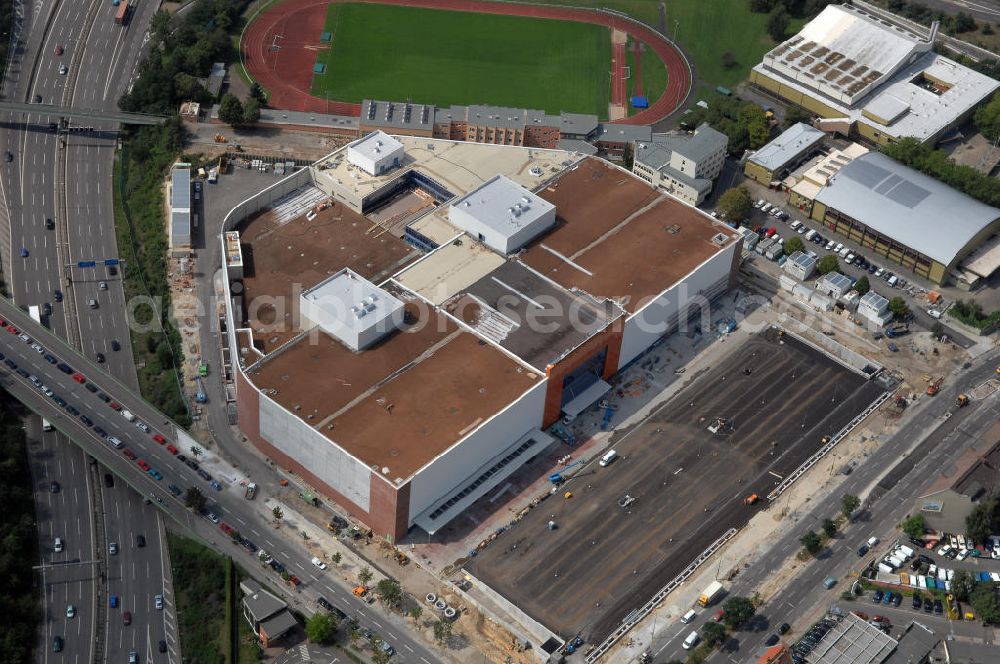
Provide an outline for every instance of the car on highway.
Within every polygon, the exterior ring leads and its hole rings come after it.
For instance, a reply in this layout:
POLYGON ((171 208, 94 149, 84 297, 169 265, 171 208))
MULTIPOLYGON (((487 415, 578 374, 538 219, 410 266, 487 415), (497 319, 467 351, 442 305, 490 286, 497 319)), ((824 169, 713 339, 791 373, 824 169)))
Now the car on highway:
POLYGON ((379 647, 386 655, 390 657, 394 655, 395 651, 392 645, 385 641, 379 641, 379 647))
POLYGON ((93 426, 93 420, 90 419, 87 415, 81 414, 80 419, 83 423, 89 427, 93 426))
POLYGON ((124 611, 122 614, 122 621, 125 626, 131 625, 132 619, 132 614, 128 611, 124 611))
POLYGON ((118 546, 116 542, 110 542, 109 545, 109 554, 112 555, 117 555, 118 551, 118 546))
POLYGON ((43 356, 46 361, 51 364, 56 364, 59 360, 54 356, 50 354, 46 354, 43 356))
POLYGON ((160 640, 158 643, 158 651, 161 653, 166 653, 167 651, 167 645, 165 640, 160 640))
POLYGON ((171 444, 167 444, 166 446, 166 450, 173 455, 178 455, 178 450, 175 446, 171 444))
POLYGON ((129 664, 138 664, 138 655, 135 650, 131 650, 128 654, 128 660, 129 664))
POLYGON ((219 527, 225 534, 229 535, 233 535, 234 529, 230 525, 224 522, 219 523, 219 527))
POLYGON ((98 363, 104 363, 106 359, 104 354, 100 352, 95 353, 95 358, 98 363))
POLYGON ((157 610, 163 610, 164 604, 163 597, 160 593, 154 596, 154 605, 157 610))
POLYGON ((68 71, 68 66, 64 64, 61 64, 58 71, 60 75, 66 75, 68 71))
POLYGON ((145 433, 149 433, 150 427, 144 422, 140 420, 137 420, 134 425, 145 433))
POLYGON ((165 437, 158 433, 152 435, 152 439, 161 445, 166 443, 166 441, 165 437))
POLYGON ((75 417, 79 415, 80 414, 79 412, 74 406, 70 405, 66 405, 65 407, 66 411, 70 413, 71 415, 75 417))
POLYGON ((13 160, 13 156, 11 152, 9 151, 5 151, 4 156, 4 161, 7 163, 11 163, 13 160))
POLYGON ((92 393, 98 393, 98 389, 93 383, 87 382, 84 387, 88 391, 92 393))
POLYGON ((145 460, 141 459, 137 460, 137 465, 144 471, 149 471, 151 467, 145 460))
POLYGON ((206 514, 206 518, 215 524, 219 524, 220 523, 220 519, 219 518, 215 513, 210 512, 206 514))
POLYGON ((53 291, 53 299, 58 303, 63 301, 63 295, 62 291, 57 289, 53 291))
POLYGON ((119 342, 118 341, 113 339, 111 343, 111 347, 113 351, 119 351, 121 347, 119 342))
POLYGON ((40 94, 36 94, 33 98, 34 103, 39 104, 37 103, 42 103, 42 97, 40 94))
POLYGON ((59 553, 63 551, 64 547, 63 541, 61 537, 54 537, 54 543, 53 548, 54 552, 59 553))
POLYGON ((222 486, 217 480, 213 480, 210 482, 210 486, 215 489, 219 491, 220 491, 224 488, 222 486))
POLYGON ((27 248, 23 247, 20 250, 20 257, 25 258, 29 257, 29 252, 27 248))
POLYGON ((76 610, 74 605, 70 604, 67 607, 66 612, 66 616, 67 618, 71 618, 75 617, 76 613, 76 610))
POLYGON ((117 608, 119 603, 118 596, 113 594, 109 596, 109 608, 117 608))
POLYGON ((122 411, 122 406, 116 402, 114 401, 111 401, 107 402, 109 407, 118 412, 122 411))
POLYGON ((107 432, 102 428, 97 426, 93 427, 95 433, 101 437, 102 438, 107 438, 108 436, 107 432))
POLYGON ((311 562, 314 566, 321 570, 326 570, 327 566, 324 562, 317 557, 312 557, 311 562))
POLYGON ((157 480, 162 480, 163 476, 158 470, 154 468, 150 468, 147 473, 157 480))
POLYGON ((139 548, 144 548, 146 545, 146 541, 144 536, 142 535, 137 535, 136 538, 136 546, 139 548))
POLYGON ((97 309, 99 305, 97 299, 95 298, 89 298, 88 301, 88 307, 91 309, 97 309))
POLYGON ((325 597, 319 596, 316 601, 317 605, 324 609, 328 611, 332 611, 334 607, 329 601, 324 598, 325 597))
POLYGON ((104 291, 108 290, 108 286, 106 281, 100 281, 99 284, 99 290, 103 290, 104 291))
POLYGON ((213 478, 208 472, 202 469, 197 470, 197 472, 200 477, 206 481, 211 482, 213 478))
POLYGON ((114 476, 110 473, 105 473, 104 478, 104 483, 105 487, 110 488, 114 487, 114 476))
POLYGON ((174 496, 179 497, 181 496, 183 492, 180 488, 173 484, 168 485, 168 489, 174 496))
POLYGON ((52 645, 53 652, 57 653, 63 651, 64 642, 61 636, 55 636, 53 639, 53 647, 52 645))
POLYGON ((87 381, 84 375, 78 372, 74 372, 71 377, 74 381, 80 384, 83 384, 87 381))
POLYGON ((50 491, 53 493, 59 493, 61 488, 59 483, 56 481, 52 481, 50 484, 50 491))
POLYGON ((285 568, 283 564, 274 559, 273 559, 268 563, 276 572, 280 573, 284 572, 285 568))
POLYGON ((55 54, 56 56, 60 56, 64 53, 64 48, 62 44, 57 44, 55 47, 55 54))

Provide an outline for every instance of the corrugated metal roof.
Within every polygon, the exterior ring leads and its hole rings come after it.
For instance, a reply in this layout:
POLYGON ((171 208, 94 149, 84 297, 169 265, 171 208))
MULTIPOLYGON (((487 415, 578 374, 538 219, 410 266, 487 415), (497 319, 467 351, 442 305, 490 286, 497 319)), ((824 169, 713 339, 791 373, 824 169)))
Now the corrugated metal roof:
POLYGON ((758 164, 769 171, 778 171, 799 156, 808 151, 821 142, 825 138, 825 133, 804 123, 796 123, 775 139, 762 147, 749 158, 751 162, 758 164))
POLYGON ((817 201, 848 216, 944 265, 950 265, 976 235, 1000 216, 1000 210, 986 205, 938 181, 903 165, 880 153, 870 152, 845 165, 816 196, 817 201))
POLYGON ((171 200, 171 207, 176 208, 189 209, 191 205, 190 169, 186 167, 178 167, 173 170, 172 177, 171 200))

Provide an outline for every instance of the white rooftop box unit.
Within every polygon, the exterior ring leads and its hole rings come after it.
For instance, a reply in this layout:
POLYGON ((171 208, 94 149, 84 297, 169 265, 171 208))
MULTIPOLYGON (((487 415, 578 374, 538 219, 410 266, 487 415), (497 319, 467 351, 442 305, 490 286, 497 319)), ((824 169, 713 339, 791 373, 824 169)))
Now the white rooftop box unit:
POLYGON ((394 138, 381 131, 376 131, 348 145, 347 152, 347 159, 349 163, 374 176, 380 175, 402 164, 405 152, 403 144, 394 138))
POLYGON ((454 203, 449 210, 449 222, 496 251, 506 255, 514 252, 555 224, 555 206, 503 175, 496 175, 454 203))
POLYGON ((300 303, 301 324, 304 330, 316 325, 354 351, 365 349, 398 327, 403 321, 404 303, 349 269, 345 268, 319 284, 301 294, 300 303))

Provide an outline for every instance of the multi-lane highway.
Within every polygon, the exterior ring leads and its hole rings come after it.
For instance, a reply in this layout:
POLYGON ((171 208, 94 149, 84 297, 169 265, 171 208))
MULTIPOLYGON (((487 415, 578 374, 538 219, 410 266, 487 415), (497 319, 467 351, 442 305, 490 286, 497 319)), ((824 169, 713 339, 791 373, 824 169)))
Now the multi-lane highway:
MULTIPOLYGON (((0 301, 0 316, 7 325, 0 332, 0 352, 5 356, 0 367, 0 384, 30 408, 45 417, 140 494, 154 498, 153 505, 218 551, 235 557, 248 572, 273 588, 280 590, 295 608, 311 612, 317 597, 322 596, 358 618, 362 625, 382 635, 398 651, 394 661, 427 663, 448 659, 440 652, 432 652, 410 635, 406 619, 356 599, 345 582, 331 573, 318 571, 310 562, 312 554, 295 539, 283 539, 270 523, 272 517, 262 500, 246 501, 238 471, 220 461, 212 467, 219 489, 169 451, 168 444, 176 445, 180 453, 191 455, 191 446, 183 443, 175 425, 115 378, 101 373, 98 366, 68 347, 62 340, 32 323, 28 316, 5 301, 0 301), (198 486, 211 500, 211 509, 257 545, 264 548, 304 582, 297 591, 291 591, 274 571, 257 563, 248 551, 233 542, 217 525, 185 508, 182 499, 169 492, 172 483, 183 492, 190 486, 198 486), (150 428, 146 433, 112 406, 112 402, 131 413, 150 428), (76 379, 45 359, 47 353, 81 374, 76 379), (13 325, 45 349, 42 354, 9 330, 13 325), (122 448, 113 447, 97 429, 122 441, 122 448), (157 434, 165 438, 162 444, 154 438, 157 434), (40 386, 29 379, 34 375, 40 386), (67 403, 64 407, 55 397, 67 403)), ((144 593, 136 590, 136 603, 144 593)))
MULTIPOLYGON (((9 116, 0 133, 0 143, 12 161, 0 164, 0 193, 9 231, 0 234, 7 280, 17 304, 52 307, 45 320, 54 331, 69 338, 93 359, 102 353, 106 368, 131 387, 137 384, 127 327, 121 277, 104 267, 85 269, 71 267, 80 261, 118 257, 113 218, 112 177, 116 125, 108 122, 92 123, 97 132, 57 132, 52 124, 59 119, 42 112, 9 116)), ((131 80, 145 36, 144 31, 157 3, 140 3, 126 28, 114 24, 112 3, 101 0, 44 0, 24 5, 23 47, 17 50, 4 81, 5 100, 113 110, 131 80)), ((109 565, 78 568, 75 573, 103 577, 89 584, 90 594, 81 593, 77 603, 92 619, 74 623, 86 631, 65 640, 66 649, 99 647, 105 656, 123 661, 137 645, 135 635, 141 633, 147 644, 170 643, 170 653, 157 655, 161 662, 178 655, 173 612, 156 610, 151 600, 139 601, 149 587, 170 579, 154 514, 135 493, 107 488, 91 475, 91 497, 98 511, 90 513, 80 504, 66 508, 85 519, 99 519, 91 528, 102 535, 88 550, 90 560, 102 551, 109 565), (147 548, 130 556, 142 561, 141 568, 121 562, 129 558, 106 556, 107 543, 120 532, 130 532, 129 519, 148 520, 147 548), (117 613, 108 603, 109 593, 121 596, 117 613), (123 626, 120 611, 130 610, 133 625, 123 626), (134 607, 127 607, 129 595, 135 595, 134 607), (151 577, 135 573, 160 570, 151 577)), ((66 439, 49 433, 53 466, 75 465, 81 453, 66 439)), ((66 609, 46 594, 46 611, 51 617, 66 609)), ((43 651, 51 653, 51 639, 43 651)))
MULTIPOLYGON (((863 461, 838 490, 816 501, 805 514, 793 515, 798 527, 772 544, 767 552, 754 558, 730 587, 731 594, 748 596, 802 547, 797 539, 807 530, 819 530, 824 519, 839 512, 841 497, 848 492, 870 501, 870 518, 848 526, 821 557, 813 562, 760 611, 767 617, 768 629, 757 633, 736 633, 739 644, 737 654, 718 653, 713 661, 742 661, 749 658, 775 628, 783 622, 794 624, 798 617, 822 604, 835 604, 847 581, 828 591, 821 586, 827 576, 843 579, 848 572, 858 567, 857 544, 873 534, 885 539, 908 512, 913 500, 937 477, 940 468, 945 467, 1000 418, 1000 400, 994 395, 946 417, 957 395, 993 377, 1000 355, 992 353, 979 359, 974 366, 950 379, 947 387, 913 413, 894 436, 863 461), (925 444, 927 453, 914 459, 916 466, 889 489, 871 487, 896 461, 909 459, 912 447, 925 444)), ((706 610, 690 625, 671 624, 664 626, 650 649, 658 661, 686 658, 680 642, 693 629, 699 629, 714 611, 706 610)))

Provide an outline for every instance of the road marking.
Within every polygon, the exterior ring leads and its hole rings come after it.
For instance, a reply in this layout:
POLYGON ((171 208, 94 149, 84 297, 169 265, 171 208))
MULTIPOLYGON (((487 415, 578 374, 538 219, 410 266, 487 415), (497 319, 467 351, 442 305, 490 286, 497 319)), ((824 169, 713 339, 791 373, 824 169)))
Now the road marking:
POLYGON ((383 626, 377 621, 373 620, 372 623, 380 629, 382 629, 383 626))
POLYGON ((415 652, 408 644, 404 643, 401 646, 407 649, 408 651, 412 653, 415 652))

